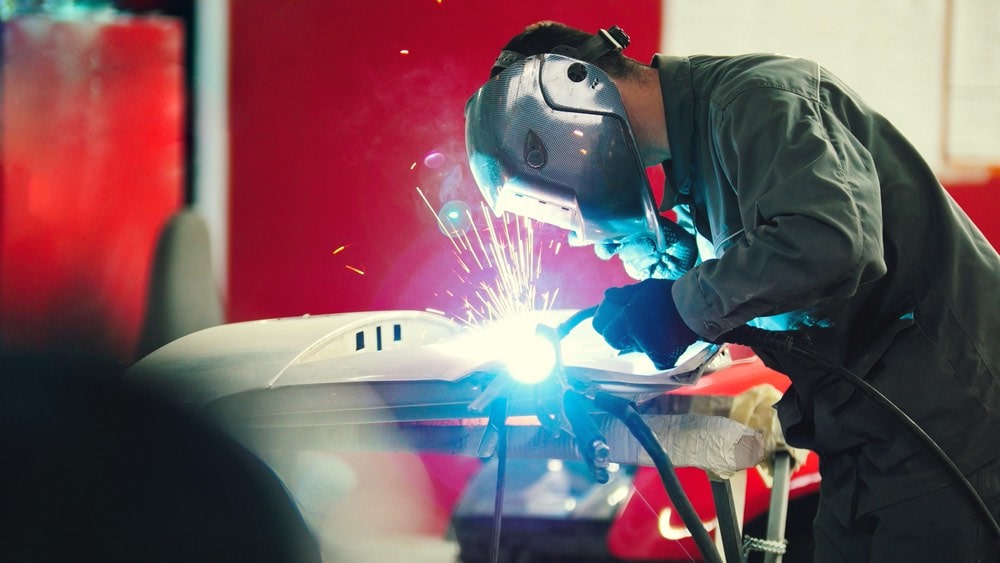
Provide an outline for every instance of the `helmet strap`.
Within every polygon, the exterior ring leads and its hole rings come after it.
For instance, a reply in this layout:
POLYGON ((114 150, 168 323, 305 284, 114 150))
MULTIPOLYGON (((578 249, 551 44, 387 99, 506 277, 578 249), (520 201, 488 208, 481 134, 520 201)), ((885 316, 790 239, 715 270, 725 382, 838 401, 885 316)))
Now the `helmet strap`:
MULTIPOLYGON (((552 49, 552 53, 565 56, 589 63, 593 63, 608 53, 614 51, 621 51, 630 44, 630 38, 619 26, 615 26, 608 30, 602 29, 596 34, 577 47, 572 47, 565 45, 561 45, 552 49)), ((524 54, 504 49, 497 58, 490 72, 491 78, 498 74, 515 63, 526 58, 524 54)))
POLYGON ((551 52, 592 64, 609 52, 623 50, 630 42, 628 35, 618 26, 614 26, 610 30, 600 29, 599 32, 579 46, 575 48, 564 45, 556 46, 551 52))

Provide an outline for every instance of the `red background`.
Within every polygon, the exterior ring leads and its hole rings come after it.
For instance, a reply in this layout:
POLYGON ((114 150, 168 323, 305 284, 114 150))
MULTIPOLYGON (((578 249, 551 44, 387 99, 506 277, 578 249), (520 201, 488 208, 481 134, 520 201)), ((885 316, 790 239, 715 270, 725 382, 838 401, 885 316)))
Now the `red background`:
MULTIPOLYGON (((277 11, 271 1, 233 2, 232 57, 232 176, 229 316, 234 320, 289 315, 377 309, 434 308, 453 313, 460 303, 441 292, 462 293, 468 286, 457 279, 453 247, 415 188, 420 187, 435 208, 450 200, 464 200, 478 213, 480 197, 468 172, 464 146, 464 103, 488 76, 488 70, 503 44, 530 22, 550 18, 591 30, 619 24, 633 37, 629 53, 645 61, 656 51, 659 34, 659 1, 647 0, 625 3, 610 13, 604 1, 516 2, 427 0, 394 3, 392 11, 374 9, 371 3, 304 1, 277 11), (424 164, 426 155, 441 153, 434 169, 424 164), (363 276, 345 266, 361 269, 363 276)), ((560 287, 556 306, 581 307, 598 302, 604 287, 624 280, 614 264, 599 262, 590 249, 564 249, 557 255, 543 255, 541 287, 560 287)), ((564 234, 543 227, 535 239, 566 239, 564 234)))

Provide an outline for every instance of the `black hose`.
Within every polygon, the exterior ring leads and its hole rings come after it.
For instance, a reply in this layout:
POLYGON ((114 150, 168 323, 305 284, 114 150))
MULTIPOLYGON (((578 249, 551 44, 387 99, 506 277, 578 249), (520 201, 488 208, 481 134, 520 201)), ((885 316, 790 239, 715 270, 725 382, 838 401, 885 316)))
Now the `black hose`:
POLYGON ((703 525, 699 516, 685 493, 667 453, 632 402, 600 391, 594 398, 594 403, 596 407, 611 414, 623 422, 650 457, 659 474, 661 480, 670 499, 692 536, 705 561, 713 563, 724 563, 711 537, 703 525))
POLYGON ((582 309, 576 312, 560 324, 556 329, 556 334, 559 339, 561 339, 568 335, 571 331, 583 321, 592 317, 595 315, 598 308, 597 306, 582 309))
MULTIPOLYGON (((593 399, 595 407, 611 414, 623 422, 650 457, 657 470, 668 496, 691 534, 705 561, 713 563, 724 563, 712 539, 683 489, 669 456, 652 431, 642 418, 631 401, 606 393, 598 392, 593 399)), ((594 316, 597 310, 596 306, 577 311, 556 328, 556 336, 561 340, 583 321, 594 316)))
POLYGON ((743 325, 721 335, 715 342, 729 342, 791 355, 811 362, 842 377, 850 384, 874 401, 891 412, 928 447, 945 466, 948 471, 985 517, 995 534, 1000 538, 1000 524, 981 497, 960 469, 941 447, 908 415, 877 389, 845 367, 834 363, 807 348, 796 345, 793 333, 769 331, 743 325))

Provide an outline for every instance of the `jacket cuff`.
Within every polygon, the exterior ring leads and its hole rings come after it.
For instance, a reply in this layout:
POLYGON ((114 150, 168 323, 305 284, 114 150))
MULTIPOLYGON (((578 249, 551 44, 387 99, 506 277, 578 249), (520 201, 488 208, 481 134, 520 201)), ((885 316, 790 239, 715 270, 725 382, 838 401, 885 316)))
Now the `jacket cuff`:
POLYGON ((672 287, 672 295, 677 309, 682 319, 691 330, 707 341, 713 341, 722 334, 727 332, 733 328, 720 317, 715 314, 712 308, 700 289, 697 276, 695 271, 690 271, 677 280, 672 287))

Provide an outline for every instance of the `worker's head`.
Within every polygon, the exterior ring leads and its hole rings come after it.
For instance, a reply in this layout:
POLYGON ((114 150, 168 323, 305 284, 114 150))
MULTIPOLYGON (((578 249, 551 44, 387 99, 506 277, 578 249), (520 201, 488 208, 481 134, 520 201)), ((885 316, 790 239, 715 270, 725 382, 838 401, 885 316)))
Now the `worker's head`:
POLYGON ((655 204, 616 80, 627 80, 643 67, 620 53, 630 39, 617 27, 591 34, 548 21, 532 25, 505 45, 493 67, 490 78, 466 104, 466 142, 472 173, 489 205, 498 215, 508 211, 570 230, 570 243, 581 245, 619 239, 632 235, 647 234, 663 247, 655 204))
MULTIPOLYGON (((507 51, 526 57, 551 53, 559 53, 567 48, 577 49, 600 36, 600 32, 596 35, 554 21, 541 21, 528 26, 520 33, 514 37, 503 47, 502 52, 507 51)), ((627 79, 638 79, 645 65, 625 56, 621 50, 628 44, 629 39, 620 28, 614 27, 608 32, 621 46, 620 48, 608 41, 593 41, 591 63, 600 68, 616 81, 627 79)), ((494 73, 503 69, 494 67, 494 73)))

